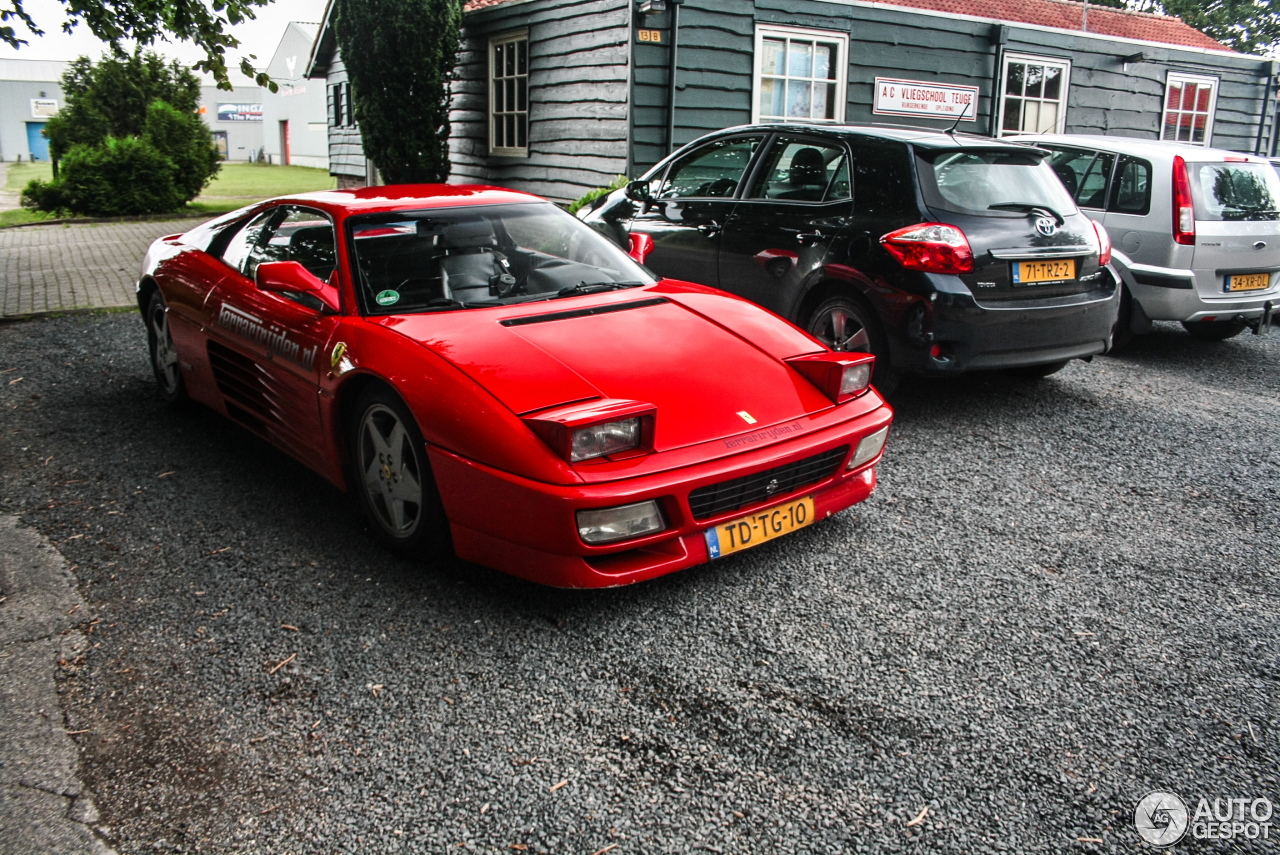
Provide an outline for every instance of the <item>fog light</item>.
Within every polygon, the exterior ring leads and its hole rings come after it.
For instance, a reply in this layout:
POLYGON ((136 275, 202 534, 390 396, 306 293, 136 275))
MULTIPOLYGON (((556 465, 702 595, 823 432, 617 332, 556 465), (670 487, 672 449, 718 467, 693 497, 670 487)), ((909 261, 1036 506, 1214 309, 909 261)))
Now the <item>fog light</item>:
POLYGON ((879 455, 885 444, 889 428, 887 426, 865 437, 860 441, 854 454, 851 459, 847 469, 852 470, 871 461, 879 455))
POLYGON ((666 526, 657 502, 650 500, 644 502, 611 508, 576 511, 576 518, 580 537, 585 543, 595 545, 611 543, 662 531, 666 526))

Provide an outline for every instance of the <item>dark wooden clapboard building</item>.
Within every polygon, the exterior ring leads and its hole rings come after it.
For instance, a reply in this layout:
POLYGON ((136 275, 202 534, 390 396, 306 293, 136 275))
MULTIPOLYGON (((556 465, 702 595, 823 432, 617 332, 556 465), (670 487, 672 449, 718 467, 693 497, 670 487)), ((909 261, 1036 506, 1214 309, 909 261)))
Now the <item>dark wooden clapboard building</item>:
MULTIPOLYGON (((1276 61, 1233 52, 1176 18, 1127 12, 1061 0, 532 0, 472 0, 466 5, 463 46, 453 88, 452 181, 500 184, 567 201, 622 174, 635 176, 672 149, 708 131, 750 122, 822 121, 950 127, 990 136, 1023 132, 1101 133, 1183 141, 1255 153, 1275 152, 1276 61)), ((345 187, 377 181, 363 154, 329 7, 312 51, 308 73, 328 83, 330 170, 345 187)))

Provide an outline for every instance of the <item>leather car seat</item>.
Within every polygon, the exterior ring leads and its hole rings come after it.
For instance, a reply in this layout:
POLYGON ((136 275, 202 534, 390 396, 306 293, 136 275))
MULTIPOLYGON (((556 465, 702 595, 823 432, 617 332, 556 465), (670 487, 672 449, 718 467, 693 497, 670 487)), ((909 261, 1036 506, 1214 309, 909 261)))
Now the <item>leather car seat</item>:
POLYGON ((443 281, 445 295, 461 301, 486 299, 492 296, 491 287, 507 271, 504 256, 497 249, 498 241, 492 225, 488 220, 482 218, 448 224, 441 235, 445 255, 439 258, 439 268, 443 281))

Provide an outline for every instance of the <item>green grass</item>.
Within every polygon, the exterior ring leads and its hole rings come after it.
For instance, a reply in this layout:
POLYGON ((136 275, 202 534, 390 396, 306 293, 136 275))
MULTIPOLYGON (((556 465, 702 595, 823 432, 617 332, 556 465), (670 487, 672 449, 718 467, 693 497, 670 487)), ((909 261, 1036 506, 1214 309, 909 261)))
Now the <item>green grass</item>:
POLYGON ((23 208, 0 212, 0 228, 47 220, 56 218, 54 215, 23 208))
POLYGON ((47 181, 51 179, 51 165, 47 162, 33 163, 24 161, 20 163, 10 162, 4 189, 15 192, 21 192, 31 180, 38 178, 47 181))
POLYGON ((281 195, 336 188, 336 179, 323 169, 294 166, 264 165, 245 163, 223 163, 219 173, 198 198, 205 202, 211 197, 242 197, 247 200, 257 200, 281 195))
MULTIPOLYGON (((212 217, 250 205, 257 201, 275 196, 335 188, 337 180, 322 169, 292 166, 263 165, 244 163, 224 163, 218 174, 201 195, 178 212, 193 217, 212 217)), ((9 163, 5 189, 19 193, 33 179, 51 180, 51 168, 48 163, 9 163)), ((23 209, 0 213, 0 228, 52 219, 54 215, 23 209)))

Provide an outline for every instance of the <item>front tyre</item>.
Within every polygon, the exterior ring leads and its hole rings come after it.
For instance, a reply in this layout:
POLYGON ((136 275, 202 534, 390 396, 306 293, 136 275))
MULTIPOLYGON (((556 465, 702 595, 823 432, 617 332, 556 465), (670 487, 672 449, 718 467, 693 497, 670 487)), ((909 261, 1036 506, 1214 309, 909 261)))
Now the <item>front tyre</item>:
POLYGON ((1246 323, 1242 320, 1216 320, 1210 321, 1182 322, 1182 326, 1192 337, 1202 341, 1211 342, 1220 342, 1239 335, 1246 327, 1246 323))
POLYGON ((864 304, 847 296, 836 296, 827 299, 817 306, 804 323, 805 329, 833 351, 871 353, 876 357, 872 381, 877 390, 886 396, 898 385, 899 377, 890 363, 887 343, 876 318, 864 304))
POLYGON ((176 404, 186 401, 187 395, 177 353, 170 331, 168 309, 158 288, 152 294, 147 306, 145 318, 147 329, 150 360, 161 396, 167 403, 176 404))
POLYGON ((349 482, 377 539, 394 551, 414 557, 442 557, 451 553, 451 544, 448 523, 426 455, 425 442, 414 418, 400 399, 384 388, 373 388, 360 395, 348 431, 350 462, 349 482))

